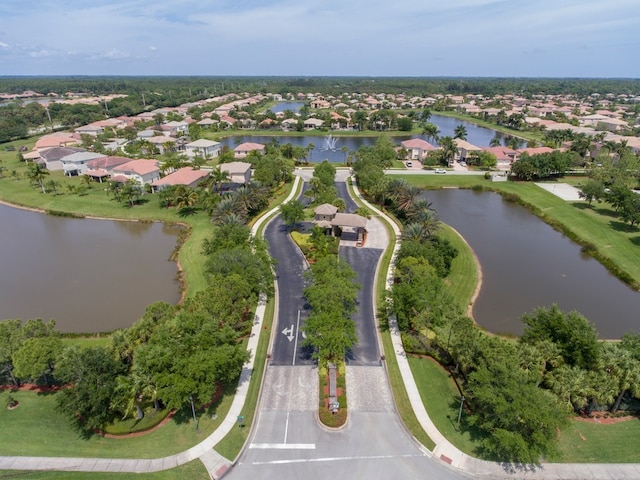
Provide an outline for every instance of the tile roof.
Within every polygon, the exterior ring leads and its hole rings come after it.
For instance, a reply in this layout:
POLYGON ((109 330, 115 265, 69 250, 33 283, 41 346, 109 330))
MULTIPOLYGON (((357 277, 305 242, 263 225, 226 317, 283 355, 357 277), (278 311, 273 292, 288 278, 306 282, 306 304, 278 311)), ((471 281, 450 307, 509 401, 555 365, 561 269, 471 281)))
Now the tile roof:
POLYGON ((209 171, 205 170, 197 170, 190 167, 184 167, 162 178, 152 182, 152 186, 177 185, 190 185, 197 181, 206 177, 209 175, 209 171))

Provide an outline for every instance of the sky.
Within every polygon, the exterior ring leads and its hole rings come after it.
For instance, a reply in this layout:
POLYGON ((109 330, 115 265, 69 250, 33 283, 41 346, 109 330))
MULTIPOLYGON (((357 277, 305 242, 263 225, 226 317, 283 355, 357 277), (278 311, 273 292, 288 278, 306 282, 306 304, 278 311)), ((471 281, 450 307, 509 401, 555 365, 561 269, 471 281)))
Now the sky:
POLYGON ((230 75, 253 76, 389 76, 600 77, 640 78, 640 0, 221 0, 1 0, 0 5, 0 75, 230 75))

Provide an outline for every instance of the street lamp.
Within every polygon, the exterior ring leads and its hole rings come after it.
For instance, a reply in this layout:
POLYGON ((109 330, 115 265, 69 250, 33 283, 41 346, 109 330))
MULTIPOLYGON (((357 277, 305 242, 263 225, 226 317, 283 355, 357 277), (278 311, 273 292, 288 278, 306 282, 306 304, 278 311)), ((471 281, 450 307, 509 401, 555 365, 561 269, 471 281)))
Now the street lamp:
POLYGON ((458 417, 457 422, 458 426, 459 426, 461 418, 462 410, 465 399, 465 398, 462 394, 460 404, 458 417))

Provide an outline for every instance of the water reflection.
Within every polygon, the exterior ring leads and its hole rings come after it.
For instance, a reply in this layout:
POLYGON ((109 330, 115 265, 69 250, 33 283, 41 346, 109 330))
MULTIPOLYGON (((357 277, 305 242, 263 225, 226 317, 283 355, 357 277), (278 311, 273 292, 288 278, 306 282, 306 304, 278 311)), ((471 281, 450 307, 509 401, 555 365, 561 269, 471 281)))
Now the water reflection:
POLYGON ((146 305, 160 300, 175 303, 179 300, 179 287, 176 280, 177 266, 168 260, 175 246, 179 228, 155 223, 125 222, 54 217, 42 214, 0 205, 0 264, 2 268, 0 276, 0 319, 17 318, 26 320, 32 318, 55 319, 59 329, 64 332, 101 332, 129 326, 143 314, 146 305))
POLYGON ((482 266, 483 278, 482 290, 473 310, 476 321, 488 330, 495 333, 522 334, 523 328, 520 319, 523 313, 531 312, 534 308, 557 303, 564 311, 577 310, 594 323, 602 338, 619 338, 626 332, 639 330, 640 293, 633 290, 609 273, 599 262, 583 254, 579 246, 560 233, 554 230, 522 207, 502 200, 500 196, 493 193, 445 189, 424 193, 444 222, 452 226, 464 236, 476 253, 482 266))

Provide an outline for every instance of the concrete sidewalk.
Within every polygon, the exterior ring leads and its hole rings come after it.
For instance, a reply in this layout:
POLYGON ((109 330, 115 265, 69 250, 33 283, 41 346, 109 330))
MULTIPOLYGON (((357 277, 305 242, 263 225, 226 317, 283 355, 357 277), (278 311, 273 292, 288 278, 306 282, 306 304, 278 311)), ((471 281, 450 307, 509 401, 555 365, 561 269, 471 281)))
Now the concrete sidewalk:
MULTIPOLYGON (((516 479, 527 478, 545 480, 563 480, 568 479, 593 480, 609 480, 640 479, 640 464, 556 464, 546 463, 538 465, 503 463, 484 461, 465 454, 447 440, 437 429, 428 415, 409 365, 395 317, 390 317, 389 324, 394 352, 409 399, 415 414, 422 427, 436 445, 431 455, 456 469, 475 478, 500 479, 516 479)), ((353 189, 358 198, 373 212, 381 217, 393 228, 396 238, 393 255, 387 274, 387 290, 392 286, 395 261, 400 245, 401 232, 398 226, 380 210, 365 200, 358 190, 354 180, 353 189)))

